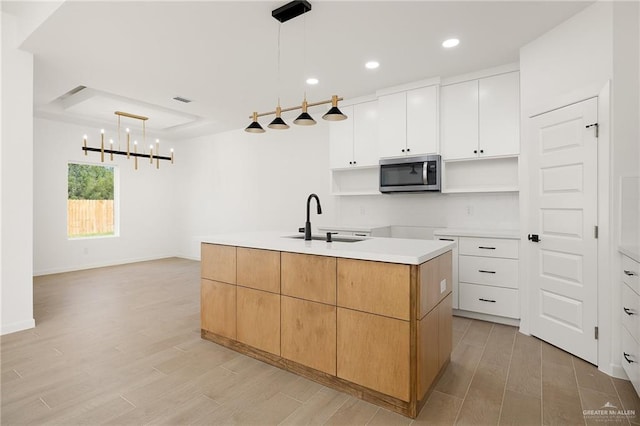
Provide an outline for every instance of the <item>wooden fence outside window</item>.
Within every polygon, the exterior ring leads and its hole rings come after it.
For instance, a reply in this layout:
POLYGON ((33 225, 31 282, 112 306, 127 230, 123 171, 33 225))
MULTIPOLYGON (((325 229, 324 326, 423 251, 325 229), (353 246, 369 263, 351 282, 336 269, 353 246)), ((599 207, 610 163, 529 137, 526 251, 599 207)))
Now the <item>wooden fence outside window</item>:
POLYGON ((68 237, 79 237, 105 235, 114 235, 114 200, 80 200, 70 199, 67 206, 68 228, 68 237))

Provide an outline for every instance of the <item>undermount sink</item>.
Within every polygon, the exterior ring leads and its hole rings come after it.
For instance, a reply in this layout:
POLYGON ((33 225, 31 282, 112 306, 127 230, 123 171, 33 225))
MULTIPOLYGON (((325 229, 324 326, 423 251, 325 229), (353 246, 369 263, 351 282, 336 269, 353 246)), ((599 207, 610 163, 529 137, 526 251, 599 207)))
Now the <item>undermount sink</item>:
MULTIPOLYGON (((350 243, 355 242, 366 240, 366 238, 356 237, 337 236, 333 235, 332 238, 332 242, 346 242, 350 243)), ((311 239, 319 241, 326 241, 326 236, 320 235, 312 235, 311 239)), ((292 236, 288 236, 283 238, 298 239, 304 239, 304 235, 296 235, 292 236)))

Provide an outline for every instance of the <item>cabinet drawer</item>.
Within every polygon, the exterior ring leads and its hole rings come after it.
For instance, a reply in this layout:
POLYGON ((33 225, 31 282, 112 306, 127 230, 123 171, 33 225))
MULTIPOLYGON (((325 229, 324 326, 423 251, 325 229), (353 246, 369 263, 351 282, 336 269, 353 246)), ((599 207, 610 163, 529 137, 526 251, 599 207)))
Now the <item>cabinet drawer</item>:
POLYGON ((282 276, 281 291, 282 295, 286 295, 312 301, 335 305, 336 301, 336 258, 332 257, 283 252, 281 255, 282 267, 282 276))
POLYGON ((410 266, 408 265, 350 259, 337 258, 337 305, 343 307, 409 321, 409 302, 410 266))
POLYGON ((621 363, 623 368, 627 374, 628 378, 637 390, 640 383, 640 368, 639 364, 640 360, 639 351, 639 345, 627 330, 623 327, 622 334, 622 352, 621 363))
POLYGON ((459 258, 459 279, 463 282, 481 284, 509 288, 518 288, 518 260, 514 259, 493 258, 473 256, 461 256, 459 258))
POLYGON ((461 237, 459 241, 459 254, 461 255, 482 256, 504 258, 518 259, 518 240, 486 238, 477 238, 461 237))
POLYGON ((459 305, 460 309, 494 315, 515 318, 519 318, 519 308, 518 291, 519 290, 465 283, 461 282, 459 285, 460 290, 459 299, 459 305))
POLYGON ((236 333, 238 341, 262 350, 276 355, 280 355, 281 334, 280 333, 280 295, 269 292, 242 287, 237 287, 236 294, 237 305, 236 312, 236 333))
POLYGON ((265 291, 276 293, 280 293, 280 275, 281 271, 280 262, 280 252, 269 250, 237 247, 237 284, 243 286, 265 291))
POLYGON ((236 247, 204 243, 201 243, 201 277, 211 280, 232 284, 236 284, 236 247))
POLYGON ((623 325, 631 334, 635 339, 640 341, 640 296, 631 290, 627 285, 623 285, 622 294, 622 310, 623 308, 622 319, 623 325))
POLYGON ((626 256, 622 256, 623 282, 626 284, 634 291, 638 294, 640 294, 640 264, 632 259, 626 256))

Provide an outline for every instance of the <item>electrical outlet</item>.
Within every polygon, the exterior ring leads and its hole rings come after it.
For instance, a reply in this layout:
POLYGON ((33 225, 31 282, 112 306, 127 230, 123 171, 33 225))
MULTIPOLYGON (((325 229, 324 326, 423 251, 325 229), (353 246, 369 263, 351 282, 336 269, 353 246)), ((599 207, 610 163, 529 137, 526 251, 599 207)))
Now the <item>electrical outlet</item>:
POLYGON ((362 216, 366 215, 366 208, 364 206, 360 206, 360 215, 362 216))
POLYGON ((474 210, 473 206, 469 205, 466 208, 466 212, 467 216, 473 216, 474 212, 474 210))
POLYGON ((447 287, 446 279, 443 279, 440 283, 440 292, 443 293, 446 291, 447 287))

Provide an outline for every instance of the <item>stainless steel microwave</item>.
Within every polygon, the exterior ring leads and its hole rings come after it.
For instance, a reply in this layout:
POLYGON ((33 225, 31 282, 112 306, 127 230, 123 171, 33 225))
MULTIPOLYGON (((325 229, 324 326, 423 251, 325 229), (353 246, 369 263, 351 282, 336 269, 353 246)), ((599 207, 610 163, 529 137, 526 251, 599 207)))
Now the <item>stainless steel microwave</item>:
POLYGON ((382 159, 379 161, 380 167, 380 184, 379 189, 382 193, 405 192, 432 191, 440 191, 441 187, 441 159, 440 155, 425 155, 421 156, 382 159))

